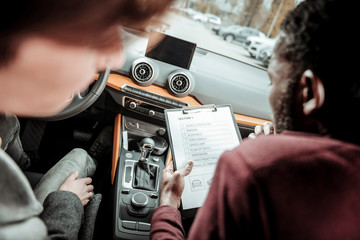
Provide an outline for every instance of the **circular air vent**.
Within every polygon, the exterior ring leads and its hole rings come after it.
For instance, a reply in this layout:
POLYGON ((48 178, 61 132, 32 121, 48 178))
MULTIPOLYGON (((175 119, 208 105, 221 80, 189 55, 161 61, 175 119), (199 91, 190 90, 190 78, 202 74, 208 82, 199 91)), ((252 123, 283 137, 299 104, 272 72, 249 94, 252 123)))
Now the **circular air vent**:
POLYGON ((186 75, 180 74, 178 74, 174 76, 173 77, 171 80, 170 87, 173 92, 178 93, 180 94, 185 92, 189 89, 190 85, 190 82, 186 75))
POLYGON ((152 84, 155 79, 155 71, 156 71, 152 63, 151 62, 144 59, 138 59, 140 60, 135 61, 132 66, 132 77, 134 81, 138 84, 142 86, 147 86, 152 84))
POLYGON ((145 82, 149 81, 152 77, 153 73, 153 69, 152 68, 149 64, 145 63, 140 63, 136 65, 134 69, 134 78, 139 81, 141 82, 145 82))
POLYGON ((190 76, 182 72, 178 72, 171 74, 169 77, 168 86, 171 92, 176 96, 181 97, 185 96, 189 93, 192 86, 192 82, 190 76))

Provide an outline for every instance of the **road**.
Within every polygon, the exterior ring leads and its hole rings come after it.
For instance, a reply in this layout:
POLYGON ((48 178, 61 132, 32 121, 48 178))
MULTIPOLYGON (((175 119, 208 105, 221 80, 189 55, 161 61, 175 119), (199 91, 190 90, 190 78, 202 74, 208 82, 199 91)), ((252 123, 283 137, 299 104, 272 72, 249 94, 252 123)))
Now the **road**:
POLYGON ((258 67, 262 67, 256 59, 251 58, 248 52, 239 44, 231 43, 224 41, 222 37, 215 35, 211 30, 211 25, 196 22, 186 17, 176 14, 170 14, 167 20, 166 20, 169 25, 169 29, 166 29, 165 33, 197 44, 197 47, 212 51, 219 54, 224 55, 237 60, 245 62, 258 67))

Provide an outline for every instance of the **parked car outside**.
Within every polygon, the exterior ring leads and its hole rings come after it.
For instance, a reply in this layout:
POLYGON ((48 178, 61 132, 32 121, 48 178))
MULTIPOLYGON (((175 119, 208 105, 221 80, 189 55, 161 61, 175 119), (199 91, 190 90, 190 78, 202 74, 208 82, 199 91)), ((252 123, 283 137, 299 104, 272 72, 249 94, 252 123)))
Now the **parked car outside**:
POLYGON ((224 35, 229 33, 238 31, 244 27, 240 25, 228 25, 230 26, 225 26, 220 28, 218 31, 218 35, 220 36, 224 36, 224 35))
POLYGON ((261 65, 265 67, 266 68, 268 67, 270 60, 275 44, 271 45, 273 46, 267 45, 268 46, 263 46, 259 51, 258 56, 257 54, 256 59, 260 61, 261 65))
POLYGON ((259 55, 259 51, 265 47, 269 46, 270 47, 274 45, 276 40, 275 38, 261 37, 255 36, 251 36, 249 37, 248 37, 244 44, 244 48, 248 51, 251 57, 255 58, 259 55))
POLYGON ((204 14, 199 12, 192 15, 192 19, 197 22, 203 23, 207 23, 207 22, 218 25, 221 25, 222 22, 220 17, 217 16, 212 14, 206 13, 204 14))
POLYGON ((197 13, 196 13, 192 15, 192 19, 196 22, 202 23, 206 23, 207 21, 207 16, 204 14, 199 12, 197 13))
POLYGON ((244 26, 237 25, 221 26, 216 25, 212 27, 212 31, 217 35, 221 35, 220 36, 224 33, 222 32, 227 32, 231 30, 234 30, 242 28, 244 26))
POLYGON ((206 13, 205 16, 207 17, 207 21, 210 23, 216 24, 217 25, 221 25, 222 23, 222 22, 221 18, 217 16, 212 14, 206 13))
POLYGON ((250 27, 246 27, 237 25, 233 25, 226 28, 224 28, 220 29, 219 34, 221 36, 222 36, 224 40, 230 42, 237 41, 241 43, 244 43, 249 36, 254 36, 265 37, 265 34, 256 29, 250 27))
POLYGON ((219 35, 219 32, 221 28, 222 27, 218 25, 214 25, 212 28, 212 32, 216 35, 219 35))

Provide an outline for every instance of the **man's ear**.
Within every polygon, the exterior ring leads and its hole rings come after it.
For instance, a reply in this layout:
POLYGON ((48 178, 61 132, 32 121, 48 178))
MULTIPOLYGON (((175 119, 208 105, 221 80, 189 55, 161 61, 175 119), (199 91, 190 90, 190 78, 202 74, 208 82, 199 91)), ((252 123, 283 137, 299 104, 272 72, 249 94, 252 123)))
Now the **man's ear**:
POLYGON ((302 75, 300 81, 300 93, 302 101, 303 111, 304 115, 307 116, 323 106, 325 98, 325 91, 324 86, 320 78, 314 74, 312 70, 306 70, 302 75))

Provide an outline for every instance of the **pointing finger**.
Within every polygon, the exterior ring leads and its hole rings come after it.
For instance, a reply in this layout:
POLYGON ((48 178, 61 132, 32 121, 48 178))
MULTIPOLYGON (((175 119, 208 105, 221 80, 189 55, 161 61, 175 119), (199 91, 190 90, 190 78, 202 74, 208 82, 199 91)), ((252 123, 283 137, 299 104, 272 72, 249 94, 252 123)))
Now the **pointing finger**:
POLYGON ((190 174, 192 170, 194 165, 193 161, 189 161, 183 169, 178 170, 178 171, 180 174, 180 175, 184 177, 190 174))

